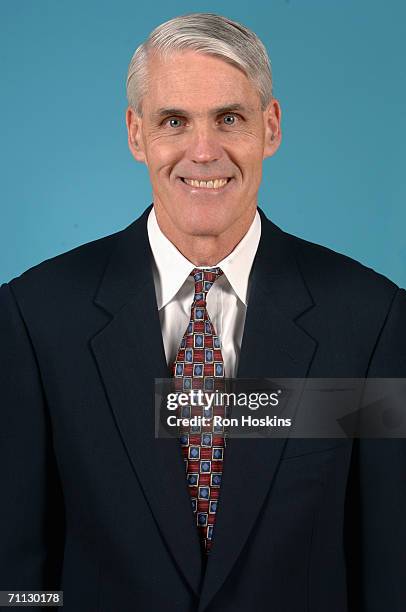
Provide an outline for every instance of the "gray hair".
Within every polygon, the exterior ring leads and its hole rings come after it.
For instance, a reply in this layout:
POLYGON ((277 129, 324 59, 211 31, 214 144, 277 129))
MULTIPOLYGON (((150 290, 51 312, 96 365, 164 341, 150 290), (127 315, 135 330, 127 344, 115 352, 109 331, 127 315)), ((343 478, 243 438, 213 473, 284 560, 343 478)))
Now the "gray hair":
POLYGON ((160 25, 152 31, 147 40, 136 49, 129 66, 126 85, 128 102, 138 115, 142 116, 142 100, 147 92, 148 74, 148 60, 150 52, 157 53, 166 58, 172 53, 187 50, 192 50, 196 52, 217 57, 242 70, 258 89, 263 111, 272 99, 272 77, 270 60, 264 45, 255 33, 244 26, 223 16, 211 13, 193 13, 174 18, 160 25))

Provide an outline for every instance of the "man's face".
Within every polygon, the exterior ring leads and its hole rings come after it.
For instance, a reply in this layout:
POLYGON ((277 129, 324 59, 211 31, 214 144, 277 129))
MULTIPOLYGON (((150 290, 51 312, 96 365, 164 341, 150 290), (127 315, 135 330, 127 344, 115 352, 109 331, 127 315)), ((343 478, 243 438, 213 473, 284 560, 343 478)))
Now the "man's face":
POLYGON ((242 71, 220 59, 190 51, 172 54, 166 61, 156 55, 149 62, 148 90, 142 104, 142 119, 130 109, 126 112, 130 148, 135 158, 146 163, 149 171, 158 221, 178 234, 193 236, 217 236, 236 224, 242 225, 254 215, 262 172, 262 160, 276 152, 280 142, 280 107, 274 98, 266 111, 262 111, 258 91, 242 71))

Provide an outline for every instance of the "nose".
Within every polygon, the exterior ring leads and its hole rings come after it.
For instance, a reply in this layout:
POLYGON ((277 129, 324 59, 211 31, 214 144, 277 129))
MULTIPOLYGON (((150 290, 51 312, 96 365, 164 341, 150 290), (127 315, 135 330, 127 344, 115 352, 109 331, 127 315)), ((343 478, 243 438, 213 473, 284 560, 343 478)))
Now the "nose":
POLYGON ((190 135, 190 142, 188 148, 188 156, 190 160, 196 163, 208 163, 216 161, 222 157, 222 150, 219 140, 219 136, 212 126, 206 124, 204 125, 195 126, 195 127, 190 135))

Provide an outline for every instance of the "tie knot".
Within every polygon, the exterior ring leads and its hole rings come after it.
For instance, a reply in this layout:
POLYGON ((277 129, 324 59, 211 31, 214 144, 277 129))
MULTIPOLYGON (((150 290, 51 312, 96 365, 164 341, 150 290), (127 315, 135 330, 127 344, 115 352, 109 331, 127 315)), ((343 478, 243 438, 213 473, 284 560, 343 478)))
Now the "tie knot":
POLYGON ((201 301, 205 301, 208 292, 216 280, 222 275, 223 275, 223 271, 218 267, 211 268, 207 268, 201 269, 194 268, 190 275, 194 277, 195 287, 195 292, 194 301, 197 302, 201 301))

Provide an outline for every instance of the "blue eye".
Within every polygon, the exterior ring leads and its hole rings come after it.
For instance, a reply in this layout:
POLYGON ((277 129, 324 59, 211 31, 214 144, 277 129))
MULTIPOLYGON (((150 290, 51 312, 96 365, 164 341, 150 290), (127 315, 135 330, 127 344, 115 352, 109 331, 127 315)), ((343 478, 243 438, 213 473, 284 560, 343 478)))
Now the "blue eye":
POLYGON ((225 124, 231 126, 229 125, 234 125, 236 117, 234 115, 228 114, 223 117, 223 120, 225 124))
POLYGON ((170 118, 168 122, 170 126, 170 127, 175 128, 181 127, 182 123, 180 119, 176 118, 170 118))

